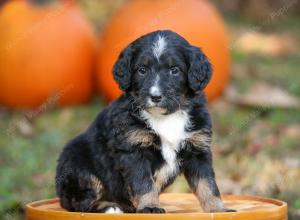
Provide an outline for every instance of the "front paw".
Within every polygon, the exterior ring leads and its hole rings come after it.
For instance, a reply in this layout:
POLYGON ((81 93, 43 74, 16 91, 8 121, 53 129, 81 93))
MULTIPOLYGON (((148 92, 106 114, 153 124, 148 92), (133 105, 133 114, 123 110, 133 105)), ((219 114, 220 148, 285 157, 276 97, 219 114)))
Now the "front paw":
POLYGON ((162 208, 156 207, 145 207, 145 208, 138 210, 137 209, 137 213, 163 213, 167 212, 162 208))

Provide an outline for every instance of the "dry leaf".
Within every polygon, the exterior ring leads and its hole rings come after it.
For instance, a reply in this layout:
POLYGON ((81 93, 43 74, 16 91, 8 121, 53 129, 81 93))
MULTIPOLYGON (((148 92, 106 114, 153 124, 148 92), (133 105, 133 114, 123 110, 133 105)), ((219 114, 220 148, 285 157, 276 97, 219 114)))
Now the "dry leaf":
POLYGON ((227 89, 226 94, 226 99, 231 102, 238 105, 247 106, 259 106, 267 108, 272 108, 276 107, 285 108, 300 108, 300 99, 296 97, 291 95, 286 91, 279 87, 273 86, 263 82, 258 82, 251 86, 247 92, 243 94, 239 93, 235 87, 231 86, 227 89))
POLYGON ((237 40, 235 45, 236 49, 246 53, 257 53, 265 55, 270 55, 275 56, 288 54, 292 53, 296 51, 295 45, 297 45, 295 41, 291 36, 286 34, 284 35, 266 34, 255 32, 247 32, 243 34, 237 39, 237 40))

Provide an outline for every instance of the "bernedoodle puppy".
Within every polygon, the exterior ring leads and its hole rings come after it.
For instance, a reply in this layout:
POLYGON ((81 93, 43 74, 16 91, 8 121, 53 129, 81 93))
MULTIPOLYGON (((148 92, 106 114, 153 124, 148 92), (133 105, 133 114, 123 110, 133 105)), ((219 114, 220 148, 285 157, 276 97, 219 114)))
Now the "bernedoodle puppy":
POLYGON ((62 206, 69 211, 88 212, 120 213, 124 212, 129 213, 135 212, 144 213, 162 213, 166 211, 159 207, 159 194, 182 172, 185 176, 191 189, 197 197, 204 211, 209 212, 234 211, 224 208, 216 182, 212 164, 211 141, 212 132, 211 127, 211 121, 203 91, 210 79, 212 74, 211 64, 200 49, 191 45, 183 38, 172 31, 165 30, 149 33, 139 38, 130 44, 120 55, 113 69, 113 75, 123 92, 119 98, 102 110, 89 128, 66 145, 58 161, 56 180, 56 190, 62 206))

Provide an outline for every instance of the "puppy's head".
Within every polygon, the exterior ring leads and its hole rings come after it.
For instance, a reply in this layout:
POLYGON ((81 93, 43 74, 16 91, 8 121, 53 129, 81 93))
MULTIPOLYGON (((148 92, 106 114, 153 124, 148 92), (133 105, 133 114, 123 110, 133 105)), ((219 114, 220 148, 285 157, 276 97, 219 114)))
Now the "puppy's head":
POLYGON ((206 57, 199 48, 192 46, 183 38, 179 35, 171 31, 156 31, 140 37, 123 50, 113 69, 113 74, 115 79, 123 91, 132 94, 139 107, 149 112, 154 111, 163 114, 168 114, 176 111, 182 108, 187 104, 189 99, 196 93, 204 89, 208 83, 211 77, 212 71, 211 65, 206 57))

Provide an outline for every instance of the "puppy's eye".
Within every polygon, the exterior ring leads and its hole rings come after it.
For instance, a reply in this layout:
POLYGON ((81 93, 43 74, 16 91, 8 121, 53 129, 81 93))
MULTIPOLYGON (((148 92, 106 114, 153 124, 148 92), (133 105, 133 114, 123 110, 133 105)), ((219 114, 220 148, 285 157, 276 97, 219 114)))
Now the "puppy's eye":
POLYGON ((142 75, 145 75, 147 72, 147 68, 145 67, 139 67, 138 69, 138 73, 142 75))
POLYGON ((170 73, 173 75, 177 75, 180 71, 180 69, 179 68, 175 66, 176 67, 171 67, 170 69, 170 73))

